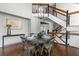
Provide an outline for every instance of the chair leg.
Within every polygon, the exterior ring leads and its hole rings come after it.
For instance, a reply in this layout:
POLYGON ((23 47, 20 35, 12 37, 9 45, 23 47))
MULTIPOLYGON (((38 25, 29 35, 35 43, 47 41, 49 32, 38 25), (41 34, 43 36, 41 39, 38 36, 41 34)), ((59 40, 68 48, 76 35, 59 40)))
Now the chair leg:
POLYGON ((48 50, 48 54, 50 57, 50 50, 48 50))
POLYGON ((48 51, 48 55, 51 56, 51 49, 53 48, 49 48, 48 51))
POLYGON ((42 56, 43 54, 43 49, 42 47, 41 54, 42 56))
POLYGON ((29 48, 29 57, 31 54, 31 50, 29 48))

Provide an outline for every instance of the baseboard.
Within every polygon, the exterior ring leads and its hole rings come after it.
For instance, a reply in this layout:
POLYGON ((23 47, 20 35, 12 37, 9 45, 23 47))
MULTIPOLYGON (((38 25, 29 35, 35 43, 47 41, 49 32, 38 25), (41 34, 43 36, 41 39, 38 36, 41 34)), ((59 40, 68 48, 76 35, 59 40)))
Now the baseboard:
POLYGON ((16 42, 18 43, 8 44, 10 45, 5 45, 4 48, 6 48, 14 46, 22 45, 22 42, 16 42))

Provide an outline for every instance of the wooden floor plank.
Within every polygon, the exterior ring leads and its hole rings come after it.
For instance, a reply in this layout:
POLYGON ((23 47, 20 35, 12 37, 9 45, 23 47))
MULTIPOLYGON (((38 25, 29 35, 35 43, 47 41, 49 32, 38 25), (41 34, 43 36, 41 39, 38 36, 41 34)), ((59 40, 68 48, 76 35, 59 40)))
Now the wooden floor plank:
MULTIPOLYGON (((67 47, 64 45, 59 44, 55 43, 54 42, 54 47, 53 49, 52 47, 53 51, 51 51, 51 56, 79 56, 79 49, 78 48, 74 48, 69 46, 67 47)), ((22 44, 17 44, 17 45, 6 47, 5 50, 4 55, 7 56, 26 56, 28 55, 24 55, 24 52, 22 48, 22 44)), ((0 48, 0 54, 2 57, 2 48, 0 48)))

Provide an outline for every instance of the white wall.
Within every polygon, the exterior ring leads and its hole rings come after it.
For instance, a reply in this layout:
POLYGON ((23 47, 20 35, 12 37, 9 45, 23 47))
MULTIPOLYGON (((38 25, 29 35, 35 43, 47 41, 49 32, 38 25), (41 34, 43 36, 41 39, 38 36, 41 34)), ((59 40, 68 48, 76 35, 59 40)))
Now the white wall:
POLYGON ((32 11, 32 4, 30 3, 0 3, 0 11, 6 12, 12 14, 24 17, 29 18, 31 17, 32 11))
MULTIPOLYGON (((77 14, 71 15, 70 18, 70 26, 79 26, 79 13, 77 14)), ((78 6, 78 8, 79 8, 79 7, 78 6)))
MULTIPOLYGON (((4 12, 10 14, 23 17, 26 18, 32 19, 31 16, 32 18, 31 14, 32 16, 32 4, 30 3, 0 3, 0 12, 4 12)), ((14 17, 15 18, 16 18, 22 21, 23 23, 22 27, 23 25, 22 29, 16 30, 12 30, 12 34, 23 34, 21 33, 28 35, 29 32, 30 34, 31 29, 30 31, 31 27, 30 29, 31 24, 29 23, 31 23, 29 19, 29 22, 27 19, 23 19, 18 17, 14 17)), ((0 48, 2 45, 2 36, 5 35, 6 35, 6 17, 8 16, 12 17, 14 16, 9 15, 0 13, 0 48)), ((21 42, 21 39, 18 37, 12 37, 8 38, 5 38, 5 45, 11 44, 19 42, 21 42)))
MULTIPOLYGON (((28 28, 29 24, 28 26, 29 20, 20 18, 18 17, 13 16, 5 14, 0 13, 0 48, 2 45, 2 36, 7 34, 6 21, 7 16, 8 17, 12 17, 17 19, 15 20, 20 20, 22 23, 22 28, 21 29, 13 30, 12 29, 11 34, 24 34, 28 35, 28 32, 29 28, 28 30, 29 26, 28 28)), ((18 42, 22 42, 21 41, 20 37, 16 37, 18 36, 14 37, 6 37, 5 40, 5 45, 13 44, 18 42)))
MULTIPOLYGON (((38 18, 34 16, 33 18, 32 16, 31 25, 31 33, 37 33, 41 31, 40 26, 41 28, 40 22, 44 20, 39 18, 38 18)), ((44 22, 49 23, 49 27, 46 28, 49 29, 50 32, 52 32, 53 26, 53 21, 49 19, 46 18, 44 21, 44 22)))
POLYGON ((71 3, 57 3, 56 6, 57 7, 66 11, 68 10, 69 12, 78 11, 79 10, 78 6, 79 8, 79 4, 71 3))
MULTIPOLYGON (((57 3, 56 6, 57 7, 66 11, 68 10, 70 12, 79 11, 79 4, 71 3, 57 3)), ((79 16, 78 18, 79 14, 73 14, 75 15, 71 15, 70 18, 70 26, 79 26, 79 20, 78 22, 79 18, 79 16)), ((60 16, 59 15, 59 17, 60 17, 60 16)))
POLYGON ((32 17, 31 24, 31 33, 38 33, 40 30, 40 19, 39 19, 36 17, 32 17))

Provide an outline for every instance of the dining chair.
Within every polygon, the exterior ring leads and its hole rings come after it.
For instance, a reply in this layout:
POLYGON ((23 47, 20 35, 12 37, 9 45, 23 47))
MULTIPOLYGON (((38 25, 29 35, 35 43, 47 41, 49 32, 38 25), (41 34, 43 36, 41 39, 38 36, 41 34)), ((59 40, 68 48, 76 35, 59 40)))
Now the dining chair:
POLYGON ((32 51, 34 51, 35 46, 28 40, 26 39, 28 38, 21 37, 22 41, 22 42, 23 47, 24 55, 28 55, 28 56, 32 55, 32 51))
POLYGON ((35 49, 35 56, 47 56, 48 52, 46 48, 45 48, 43 43, 39 44, 38 44, 35 49))
POLYGON ((45 47, 48 51, 48 55, 50 56, 51 55, 51 51, 53 47, 54 39, 52 37, 51 39, 47 39, 47 40, 44 45, 45 47))
POLYGON ((45 43, 45 47, 48 51, 48 54, 50 57, 51 53, 51 52, 53 45, 50 41, 49 43, 45 43))

